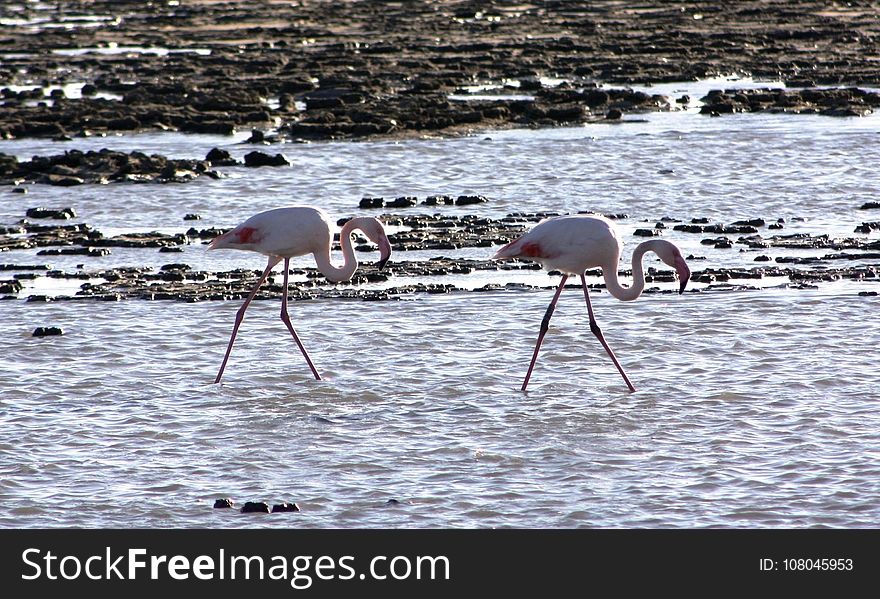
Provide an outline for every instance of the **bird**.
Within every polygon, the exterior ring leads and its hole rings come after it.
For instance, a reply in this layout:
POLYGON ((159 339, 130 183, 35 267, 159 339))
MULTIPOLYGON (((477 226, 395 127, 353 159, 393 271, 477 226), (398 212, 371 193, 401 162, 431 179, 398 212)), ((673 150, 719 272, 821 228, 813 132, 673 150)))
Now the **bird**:
POLYGON ((214 383, 220 382, 246 310, 272 269, 283 260, 284 281, 280 316, 303 355, 316 380, 322 379, 291 323, 287 308, 289 263, 292 257, 312 254, 319 270, 332 283, 350 280, 359 266, 352 244, 351 234, 357 228, 378 246, 380 258, 376 265, 381 270, 391 256, 391 245, 381 222, 373 217, 356 217, 347 221, 341 228, 340 241, 344 259, 344 264, 340 268, 333 264, 330 257, 332 237, 329 217, 322 209, 309 206, 292 206, 272 209, 255 214, 234 228, 214 238, 209 245, 208 250, 231 249, 257 252, 269 257, 266 268, 238 311, 225 355, 214 383))
POLYGON ((601 268, 607 289, 616 298, 623 301, 633 301, 641 295, 645 282, 642 260, 646 252, 652 251, 665 263, 675 268, 680 281, 679 294, 683 293, 690 276, 690 270, 677 245, 665 240, 653 239, 641 243, 633 250, 632 261, 633 283, 628 287, 622 286, 617 274, 623 244, 614 222, 602 216, 589 214, 572 214, 544 219, 523 235, 499 249, 493 256, 493 260, 520 259, 539 262, 546 270, 561 272, 562 278, 542 321, 533 355, 521 391, 526 391, 544 338, 561 292, 570 276, 579 275, 586 303, 591 331, 597 338, 622 376, 630 391, 634 392, 635 388, 605 338, 595 318, 584 273, 589 268, 601 268))

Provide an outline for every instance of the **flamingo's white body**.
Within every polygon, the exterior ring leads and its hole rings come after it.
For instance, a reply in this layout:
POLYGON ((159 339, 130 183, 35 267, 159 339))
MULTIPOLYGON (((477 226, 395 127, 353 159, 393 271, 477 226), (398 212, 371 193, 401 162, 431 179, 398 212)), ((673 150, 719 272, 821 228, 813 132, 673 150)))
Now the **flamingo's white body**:
POLYGON ((334 266, 330 258, 332 239, 330 219, 322 210, 307 206, 294 206, 269 210, 254 215, 233 229, 215 238, 209 245, 209 249, 237 249, 257 252, 268 256, 268 263, 262 275, 247 298, 238 311, 225 356, 215 381, 220 381, 246 309, 271 271, 279 262, 284 261, 284 286, 282 301, 281 317, 300 349, 316 379, 321 378, 299 338, 291 324, 287 310, 289 262, 292 257, 312 254, 320 271, 331 282, 349 281, 359 266, 351 240, 352 230, 359 229, 379 247, 380 259, 377 264, 380 269, 384 266, 391 254, 391 246, 381 223, 373 217, 360 217, 349 220, 341 229, 340 239, 344 260, 342 267, 334 266))
POLYGON ((522 389, 526 390, 541 345, 560 294, 569 276, 580 275, 589 316, 591 329, 606 350, 631 391, 635 389, 606 341, 594 317, 584 271, 591 268, 601 268, 608 292, 622 301, 633 301, 641 295, 645 282, 642 260, 645 253, 652 250, 665 263, 675 268, 680 280, 679 293, 683 292, 690 276, 690 271, 678 247, 666 240, 654 239, 643 242, 634 249, 632 260, 633 283, 628 287, 623 286, 618 277, 618 268, 623 245, 613 222, 601 216, 577 214, 552 218, 542 221, 525 234, 503 247, 494 255, 494 259, 525 259, 539 262, 548 270, 559 270, 563 276, 544 318, 534 352, 522 389))

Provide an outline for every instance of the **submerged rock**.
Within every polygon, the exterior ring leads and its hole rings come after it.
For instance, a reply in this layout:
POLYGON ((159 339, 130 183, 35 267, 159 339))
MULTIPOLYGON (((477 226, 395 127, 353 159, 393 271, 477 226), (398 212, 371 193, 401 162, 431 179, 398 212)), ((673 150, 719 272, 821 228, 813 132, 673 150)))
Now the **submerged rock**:
POLYGON ((39 207, 40 208, 31 208, 26 211, 26 216, 30 218, 43 219, 48 218, 50 219, 63 220, 75 218, 76 214, 73 208, 52 209, 39 207))
POLYGON ((811 87, 807 89, 745 89, 713 90, 701 99, 704 104, 699 113, 714 116, 739 112, 762 112, 808 114, 815 114, 838 117, 864 116, 873 112, 875 108, 880 107, 880 94, 855 88, 830 88, 818 89, 811 87))
POLYGON ((247 501, 243 506, 240 511, 242 513, 270 513, 270 509, 268 503, 264 502, 259 502, 247 501))
POLYGON ((48 327, 38 327, 33 331, 32 336, 37 337, 52 336, 56 336, 63 335, 63 330, 59 327, 52 326, 48 327))
POLYGON ((258 151, 252 151, 244 156, 244 162, 245 166, 250 167, 279 166, 289 166, 290 162, 280 153, 274 155, 274 156, 258 151))
MULTIPOLYGON (((34 156, 31 160, 20 162, 0 154, 0 184, 17 184, 24 182, 63 186, 79 185, 87 183, 108 183, 185 182, 203 175, 218 177, 217 173, 211 170, 211 163, 207 161, 186 159, 171 159, 158 154, 148 155, 141 152, 128 153, 104 149, 97 151, 69 150, 63 154, 48 156, 34 156)), ((48 215, 39 218, 59 217, 48 215)))

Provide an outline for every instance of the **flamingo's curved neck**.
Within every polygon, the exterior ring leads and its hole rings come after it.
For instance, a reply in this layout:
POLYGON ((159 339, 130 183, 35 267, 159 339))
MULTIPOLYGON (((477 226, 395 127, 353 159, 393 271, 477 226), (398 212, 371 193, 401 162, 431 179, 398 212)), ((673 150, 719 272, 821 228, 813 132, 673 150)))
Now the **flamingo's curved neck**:
POLYGON ((650 248, 651 241, 640 243, 635 249, 632 258, 632 271, 633 281, 630 287, 625 287, 619 282, 617 267, 603 268, 603 274, 607 289, 613 296, 622 301, 631 301, 637 299, 643 291, 645 285, 645 281, 642 260, 644 255, 650 248))
POLYGON ((330 261, 330 244, 320 252, 315 252, 314 255, 318 269, 329 281, 334 283, 351 279, 358 267, 358 261, 351 240, 351 233, 357 226, 356 219, 352 219, 343 226, 340 235, 340 242, 344 259, 342 267, 337 267, 330 261))

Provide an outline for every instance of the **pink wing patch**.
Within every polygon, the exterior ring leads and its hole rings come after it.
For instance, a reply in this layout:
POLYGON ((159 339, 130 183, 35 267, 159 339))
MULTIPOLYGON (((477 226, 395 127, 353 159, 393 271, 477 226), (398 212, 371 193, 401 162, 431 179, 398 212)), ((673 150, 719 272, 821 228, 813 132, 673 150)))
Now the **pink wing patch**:
POLYGON ((545 257, 539 244, 534 242, 526 243, 519 249, 519 255, 525 257, 529 257, 536 258, 545 257))
POLYGON ((242 227, 233 232, 236 238, 238 243, 243 244, 255 243, 259 240, 258 231, 258 229, 253 227, 242 227))

